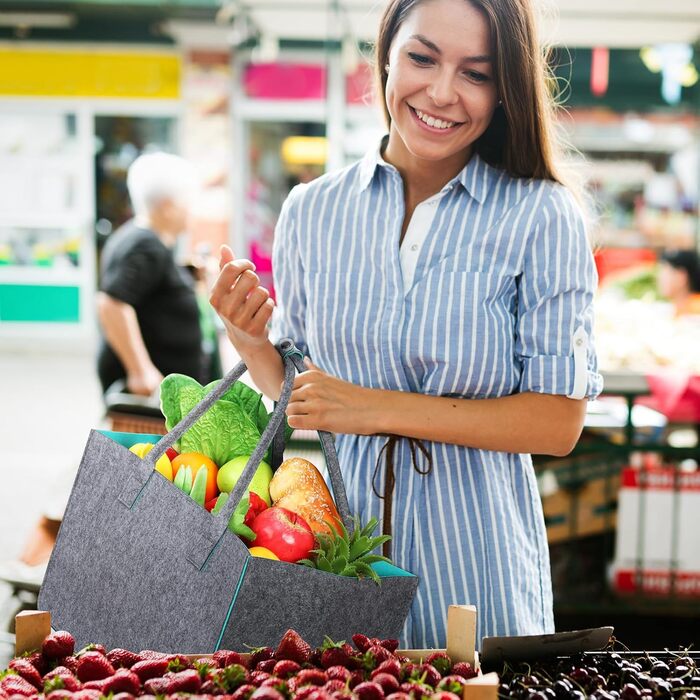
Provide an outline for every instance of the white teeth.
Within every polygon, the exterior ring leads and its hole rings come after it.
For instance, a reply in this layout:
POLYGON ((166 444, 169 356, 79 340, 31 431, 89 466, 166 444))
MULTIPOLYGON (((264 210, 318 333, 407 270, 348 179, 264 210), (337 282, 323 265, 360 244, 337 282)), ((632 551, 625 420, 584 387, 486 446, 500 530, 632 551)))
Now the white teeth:
POLYGON ((419 109, 414 109, 419 118, 427 124, 432 127, 443 129, 446 129, 454 126, 455 122, 449 122, 434 118, 421 112, 419 109))

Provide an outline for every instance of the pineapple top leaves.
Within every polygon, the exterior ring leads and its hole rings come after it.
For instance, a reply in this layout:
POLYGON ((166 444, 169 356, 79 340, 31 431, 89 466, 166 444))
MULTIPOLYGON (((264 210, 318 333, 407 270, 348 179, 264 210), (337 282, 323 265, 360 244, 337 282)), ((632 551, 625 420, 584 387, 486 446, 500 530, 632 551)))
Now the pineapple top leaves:
POLYGON ((300 564, 338 575, 361 578, 368 577, 380 585, 380 578, 370 566, 376 562, 384 562, 391 563, 389 559, 383 556, 370 553, 375 549, 391 539, 390 535, 371 536, 379 521, 373 517, 363 528, 360 524, 359 519, 355 516, 353 532, 351 536, 342 523, 338 523, 341 530, 340 534, 336 533, 332 534, 317 533, 316 537, 319 547, 311 551, 315 556, 314 560, 308 559, 300 560, 300 564))

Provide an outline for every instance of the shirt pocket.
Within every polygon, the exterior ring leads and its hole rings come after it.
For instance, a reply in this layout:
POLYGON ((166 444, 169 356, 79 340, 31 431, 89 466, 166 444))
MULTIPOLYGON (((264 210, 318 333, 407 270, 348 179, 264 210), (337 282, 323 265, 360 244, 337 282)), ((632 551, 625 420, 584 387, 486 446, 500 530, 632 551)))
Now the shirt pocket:
POLYGON ((515 382, 513 363, 513 345, 515 321, 516 289, 515 278, 494 272, 448 271, 436 268, 411 290, 409 309, 408 342, 411 349, 411 365, 418 369, 416 379, 427 393, 446 394, 474 397, 502 395, 511 392, 515 382))

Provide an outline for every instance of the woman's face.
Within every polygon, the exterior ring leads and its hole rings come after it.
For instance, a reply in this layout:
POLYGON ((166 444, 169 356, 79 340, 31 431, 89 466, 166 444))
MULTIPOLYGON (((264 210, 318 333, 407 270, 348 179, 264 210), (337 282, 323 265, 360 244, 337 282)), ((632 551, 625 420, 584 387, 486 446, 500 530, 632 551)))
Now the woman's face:
POLYGON ((494 71, 494 58, 488 23, 484 15, 467 0, 426 0, 415 7, 401 25, 390 46, 388 75, 385 96, 391 119, 391 137, 398 135, 406 148, 415 157, 436 161, 464 154, 465 160, 469 157, 471 144, 488 128, 498 100, 494 71))

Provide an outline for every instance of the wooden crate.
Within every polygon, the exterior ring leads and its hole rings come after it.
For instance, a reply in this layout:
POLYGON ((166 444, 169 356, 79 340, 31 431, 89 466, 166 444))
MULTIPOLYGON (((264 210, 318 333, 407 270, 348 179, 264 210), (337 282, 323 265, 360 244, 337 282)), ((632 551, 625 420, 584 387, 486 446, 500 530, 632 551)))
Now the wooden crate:
MULTIPOLYGON (((466 661, 479 670, 479 660, 475 647, 476 639, 476 610, 475 606, 459 605, 450 605, 448 609, 447 626, 447 653, 454 662, 466 661)), ((51 632, 50 613, 41 611, 25 611, 16 615, 16 656, 39 649, 43 641, 51 632)), ((492 672, 468 680, 464 690, 463 700, 498 700, 499 679, 497 674, 492 672)), ((435 651, 446 651, 431 649, 409 649, 396 651, 415 662, 419 661, 435 651)), ((211 657, 211 654, 185 655, 191 660, 211 657)), ((249 655, 245 653, 241 655, 247 659, 249 655)))

